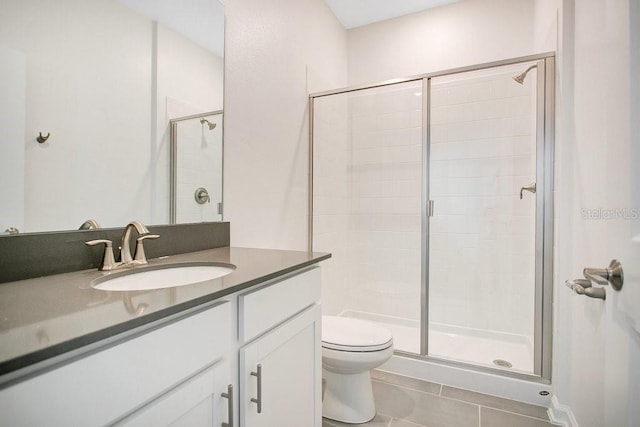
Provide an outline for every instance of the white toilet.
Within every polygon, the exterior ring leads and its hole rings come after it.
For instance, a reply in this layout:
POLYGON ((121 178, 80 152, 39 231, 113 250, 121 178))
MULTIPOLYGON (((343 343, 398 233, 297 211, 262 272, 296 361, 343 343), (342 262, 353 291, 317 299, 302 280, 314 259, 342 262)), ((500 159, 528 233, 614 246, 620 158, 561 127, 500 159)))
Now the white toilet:
POLYGON ((390 331, 376 323, 351 318, 330 316, 322 316, 322 355, 323 377, 325 381, 325 387, 323 401, 323 417, 347 423, 363 423, 371 420, 376 414, 370 375, 370 370, 377 367, 389 359, 393 353, 393 339, 390 331))

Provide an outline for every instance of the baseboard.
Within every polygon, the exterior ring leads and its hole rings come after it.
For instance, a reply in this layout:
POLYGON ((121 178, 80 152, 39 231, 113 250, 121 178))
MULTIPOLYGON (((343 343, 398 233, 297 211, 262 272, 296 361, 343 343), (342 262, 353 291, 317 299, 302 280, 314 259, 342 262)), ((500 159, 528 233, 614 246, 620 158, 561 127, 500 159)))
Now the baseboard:
POLYGON ((551 404, 548 410, 548 414, 551 422, 554 424, 566 427, 579 427, 576 419, 570 407, 566 405, 561 405, 558 401, 556 396, 553 396, 551 400, 551 404))

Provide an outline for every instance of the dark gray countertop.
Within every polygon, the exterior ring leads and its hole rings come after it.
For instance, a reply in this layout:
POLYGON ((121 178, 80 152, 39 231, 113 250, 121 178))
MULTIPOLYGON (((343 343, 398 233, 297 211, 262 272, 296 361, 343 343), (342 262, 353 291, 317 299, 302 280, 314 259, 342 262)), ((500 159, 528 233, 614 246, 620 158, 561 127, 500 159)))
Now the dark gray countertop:
POLYGON ((237 267, 232 273, 217 279, 185 286, 154 290, 125 292, 96 290, 89 285, 91 281, 108 274, 117 274, 123 270, 118 270, 112 273, 102 272, 92 269, 0 284, 0 384, 3 376, 95 343, 208 302, 314 264, 329 258, 331 254, 294 251, 223 247, 149 260, 149 267, 164 264, 199 262, 215 262, 232 264, 237 267))

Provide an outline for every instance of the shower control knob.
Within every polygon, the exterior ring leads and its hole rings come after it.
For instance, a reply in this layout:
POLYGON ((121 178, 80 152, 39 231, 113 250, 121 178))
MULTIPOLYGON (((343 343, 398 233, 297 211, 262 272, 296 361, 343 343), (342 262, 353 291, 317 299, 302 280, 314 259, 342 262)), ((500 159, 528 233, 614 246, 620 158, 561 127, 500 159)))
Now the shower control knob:
POLYGON ((536 194, 536 183, 534 182, 526 186, 521 188, 520 191, 519 196, 520 194, 520 199, 523 199, 523 192, 526 191, 536 194))
POLYGON ((210 204, 210 197, 208 192, 205 188, 201 187, 197 189, 196 188, 194 195, 195 201, 199 204, 203 204, 209 202, 210 204))

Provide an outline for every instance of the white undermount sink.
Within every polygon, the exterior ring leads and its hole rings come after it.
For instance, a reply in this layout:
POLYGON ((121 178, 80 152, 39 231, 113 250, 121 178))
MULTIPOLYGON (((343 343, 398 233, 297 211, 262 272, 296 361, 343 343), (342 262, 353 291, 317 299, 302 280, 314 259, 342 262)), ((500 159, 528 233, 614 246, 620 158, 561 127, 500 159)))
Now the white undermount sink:
POLYGON ((114 291, 135 291, 167 288, 188 285, 215 279, 229 274, 235 270, 235 266, 231 264, 222 264, 200 263, 198 264, 177 264, 143 268, 113 273, 94 280, 90 285, 96 289, 114 291))

